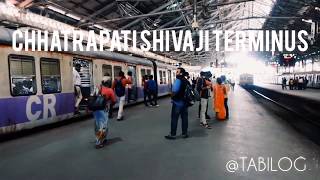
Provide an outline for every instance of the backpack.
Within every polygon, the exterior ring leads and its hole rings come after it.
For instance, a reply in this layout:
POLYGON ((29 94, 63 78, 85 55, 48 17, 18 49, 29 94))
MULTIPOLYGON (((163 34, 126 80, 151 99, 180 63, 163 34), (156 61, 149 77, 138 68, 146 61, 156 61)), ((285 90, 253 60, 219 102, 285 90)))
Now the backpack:
MULTIPOLYGON (((98 93, 95 93, 92 97, 91 95, 88 99, 88 109, 92 111, 103 110, 106 108, 107 102, 107 101, 103 95, 101 95, 101 89, 100 89, 98 93)), ((99 87, 101 88, 103 87, 99 87)))
POLYGON ((186 103, 187 107, 189 107, 195 104, 195 102, 200 100, 200 97, 198 93, 195 93, 197 92, 193 90, 191 85, 189 84, 191 83, 186 82, 186 86, 184 94, 184 100, 186 103))
POLYGON ((119 79, 121 80, 114 80, 116 81, 115 88, 115 92, 118 97, 121 97, 125 95, 125 88, 122 83, 123 78, 119 79))

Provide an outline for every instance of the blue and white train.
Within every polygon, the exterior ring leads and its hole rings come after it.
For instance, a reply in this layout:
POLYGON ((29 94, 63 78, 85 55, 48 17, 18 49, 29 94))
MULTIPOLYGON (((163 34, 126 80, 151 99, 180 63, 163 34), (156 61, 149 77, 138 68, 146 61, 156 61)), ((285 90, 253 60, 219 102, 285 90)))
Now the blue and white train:
MULTIPOLYGON (((158 96, 168 95, 175 77, 175 66, 161 63, 145 59, 107 51, 103 52, 48 52, 40 51, 34 52, 30 51, 16 52, 12 49, 11 35, 12 31, 4 28, 0 28, 0 130, 0 134, 11 133, 44 125, 60 121, 64 121, 74 117, 74 97, 73 76, 72 72, 74 64, 79 63, 82 65, 80 74, 82 82, 81 88, 84 98, 88 97, 92 91, 95 85, 100 83, 104 74, 109 73, 113 80, 121 69, 126 73, 129 71, 133 72, 133 93, 131 98, 136 102, 143 101, 142 77, 147 74, 153 74, 158 84, 158 96)), ((81 114, 86 114, 89 112, 84 112, 81 114)), ((190 73, 194 75, 195 71, 190 73)))

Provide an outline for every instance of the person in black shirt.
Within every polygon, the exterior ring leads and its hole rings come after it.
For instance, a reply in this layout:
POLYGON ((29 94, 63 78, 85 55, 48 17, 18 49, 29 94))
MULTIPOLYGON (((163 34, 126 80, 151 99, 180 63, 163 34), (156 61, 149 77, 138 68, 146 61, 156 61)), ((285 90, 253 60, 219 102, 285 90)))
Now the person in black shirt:
POLYGON ((200 72, 201 78, 198 79, 197 88, 198 91, 200 95, 201 99, 199 107, 200 115, 200 125, 201 125, 208 129, 212 129, 211 128, 208 124, 206 120, 208 103, 208 100, 210 96, 209 92, 211 88, 211 83, 205 76, 204 72, 200 72))

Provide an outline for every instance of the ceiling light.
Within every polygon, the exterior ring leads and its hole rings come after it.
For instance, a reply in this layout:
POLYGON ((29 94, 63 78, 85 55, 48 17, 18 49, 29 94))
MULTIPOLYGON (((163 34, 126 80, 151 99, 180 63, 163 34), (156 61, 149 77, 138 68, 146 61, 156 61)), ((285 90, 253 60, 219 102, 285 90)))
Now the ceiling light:
POLYGON ((312 20, 313 19, 307 19, 309 20, 303 19, 302 20, 303 22, 312 23, 313 23, 312 20))
POLYGON ((47 6, 47 8, 53 11, 57 12, 61 14, 65 14, 66 12, 65 11, 60 9, 53 6, 47 6))
POLYGON ((74 19, 79 21, 81 18, 75 15, 71 14, 66 14, 66 16, 67 16, 74 19))

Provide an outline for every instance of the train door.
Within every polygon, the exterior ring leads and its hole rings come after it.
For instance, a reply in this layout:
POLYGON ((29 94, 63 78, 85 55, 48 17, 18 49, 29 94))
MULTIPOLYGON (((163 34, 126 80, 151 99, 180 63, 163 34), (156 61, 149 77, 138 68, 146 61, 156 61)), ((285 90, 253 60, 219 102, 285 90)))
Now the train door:
POLYGON ((168 70, 168 82, 169 88, 171 91, 172 87, 172 74, 171 70, 168 70))
POLYGON ((128 102, 132 101, 130 100, 137 101, 137 89, 138 85, 137 78, 136 66, 133 66, 129 65, 128 68, 128 73, 132 74, 132 83, 133 84, 129 85, 128 90, 128 102))
MULTIPOLYGON (((83 98, 84 99, 90 96, 90 95, 93 90, 94 85, 93 84, 93 65, 91 60, 75 57, 73 59, 73 67, 74 67, 78 64, 80 64, 81 68, 79 73, 81 78, 81 91, 83 98)), ((81 101, 80 106, 81 106, 85 105, 83 101, 81 101)))

